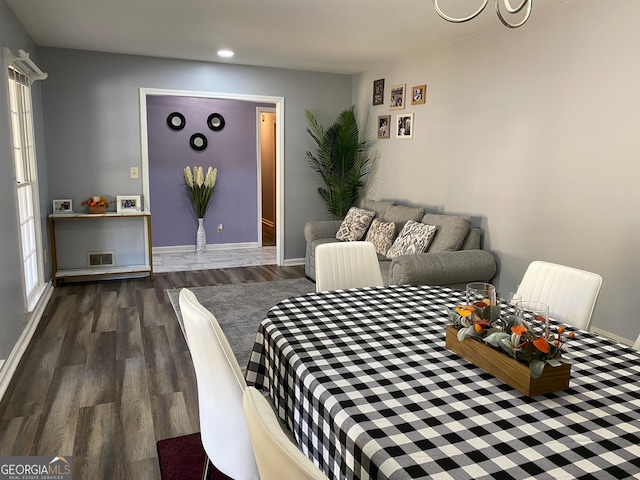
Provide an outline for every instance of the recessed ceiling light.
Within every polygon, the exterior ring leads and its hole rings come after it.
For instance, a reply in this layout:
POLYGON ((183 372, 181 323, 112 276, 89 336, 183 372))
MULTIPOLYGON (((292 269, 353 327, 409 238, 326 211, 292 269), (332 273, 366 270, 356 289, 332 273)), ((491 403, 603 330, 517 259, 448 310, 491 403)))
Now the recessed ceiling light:
POLYGON ((217 52, 218 56, 226 58, 230 58, 234 56, 234 52, 230 50, 220 50, 217 52))

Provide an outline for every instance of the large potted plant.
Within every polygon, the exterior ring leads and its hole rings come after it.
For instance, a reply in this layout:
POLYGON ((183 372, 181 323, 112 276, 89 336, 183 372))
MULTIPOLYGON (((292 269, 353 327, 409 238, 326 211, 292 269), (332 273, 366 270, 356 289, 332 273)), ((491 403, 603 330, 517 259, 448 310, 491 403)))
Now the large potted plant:
POLYGON ((318 192, 327 205, 328 212, 336 219, 344 218, 350 207, 354 206, 359 199, 361 189, 364 185, 364 177, 371 172, 373 161, 369 151, 370 145, 369 140, 360 138, 360 134, 354 112, 354 106, 341 112, 335 122, 327 128, 323 127, 309 110, 305 110, 308 126, 307 131, 317 145, 317 150, 316 154, 310 151, 306 152, 310 165, 322 178, 324 186, 318 187, 318 192))

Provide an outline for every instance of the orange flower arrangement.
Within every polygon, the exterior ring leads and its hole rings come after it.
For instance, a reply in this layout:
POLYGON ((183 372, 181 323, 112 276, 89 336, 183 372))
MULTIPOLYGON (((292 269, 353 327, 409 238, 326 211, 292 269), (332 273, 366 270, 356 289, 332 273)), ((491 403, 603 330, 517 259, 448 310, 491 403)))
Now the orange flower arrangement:
POLYGON ((450 323, 458 330, 458 340, 469 338, 481 341, 501 350, 515 359, 529 366, 532 378, 540 378, 546 364, 555 367, 572 362, 562 355, 566 341, 575 337, 574 331, 564 335, 566 327, 558 326, 556 334, 551 334, 546 328, 544 317, 534 317, 534 323, 540 323, 542 327, 537 326, 519 317, 512 315, 501 318, 499 306, 491 306, 486 302, 478 302, 473 305, 459 305, 453 309, 447 309, 450 323))
POLYGON ((84 206, 87 205, 91 207, 98 207, 102 206, 107 207, 110 203, 114 203, 115 201, 108 202, 108 201, 103 198, 105 197, 99 196, 93 196, 95 197, 90 197, 85 200, 80 204, 84 206))
POLYGON ((89 214, 105 214, 110 203, 115 203, 115 200, 110 202, 101 196, 94 196, 88 198, 81 203, 81 205, 89 207, 89 214))

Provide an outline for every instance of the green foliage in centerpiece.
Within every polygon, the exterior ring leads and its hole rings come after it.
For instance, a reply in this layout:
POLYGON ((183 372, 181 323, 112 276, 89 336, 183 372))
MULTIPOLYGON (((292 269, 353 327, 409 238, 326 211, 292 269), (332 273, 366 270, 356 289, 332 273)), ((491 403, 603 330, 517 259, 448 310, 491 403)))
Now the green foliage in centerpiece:
POLYGON ((564 336, 565 327, 557 327, 557 334, 550 334, 543 323, 539 326, 513 315, 501 319, 499 305, 490 305, 482 302, 478 302, 473 305, 459 305, 454 309, 446 309, 450 324, 459 331, 457 335, 459 341, 469 338, 484 342, 501 350, 515 359, 529 366, 532 378, 537 379, 542 375, 545 365, 557 367, 563 364, 570 364, 571 360, 562 356, 563 348, 567 340, 575 337, 573 331, 564 336))

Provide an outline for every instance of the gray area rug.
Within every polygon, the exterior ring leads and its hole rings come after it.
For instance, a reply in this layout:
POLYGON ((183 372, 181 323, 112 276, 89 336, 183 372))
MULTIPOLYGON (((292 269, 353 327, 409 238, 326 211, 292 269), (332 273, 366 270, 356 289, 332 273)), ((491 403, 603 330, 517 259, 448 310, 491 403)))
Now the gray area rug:
MULTIPOLYGON (((243 371, 246 369, 259 324, 266 316, 269 309, 284 299, 315 291, 315 284, 305 278, 296 278, 276 281, 189 288, 204 307, 214 314, 230 344, 243 371)), ((179 306, 179 293, 181 289, 171 289, 167 291, 184 335, 184 328, 179 306)))

